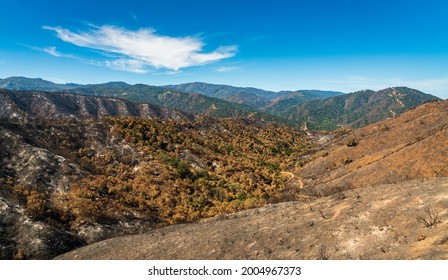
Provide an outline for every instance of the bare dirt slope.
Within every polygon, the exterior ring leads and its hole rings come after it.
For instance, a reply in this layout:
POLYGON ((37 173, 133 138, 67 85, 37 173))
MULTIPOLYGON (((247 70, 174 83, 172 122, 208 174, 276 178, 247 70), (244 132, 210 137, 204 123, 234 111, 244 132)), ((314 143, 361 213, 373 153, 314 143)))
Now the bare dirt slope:
POLYGON ((146 234, 122 237, 102 241, 59 256, 58 259, 448 259, 448 178, 438 178, 427 180, 416 180, 393 184, 373 186, 339 193, 335 195, 308 202, 294 202, 271 205, 256 209, 244 211, 231 216, 193 224, 173 226, 151 231, 146 234), (427 227, 415 219, 420 216, 430 223, 426 209, 430 209, 437 217, 433 226, 427 227), (420 234, 424 236, 425 240, 417 241, 420 234))
POLYGON ((397 117, 355 130, 345 137, 327 145, 326 150, 320 154, 321 156, 304 165, 299 174, 305 186, 313 190, 313 193, 323 196, 342 190, 364 187, 372 185, 394 183, 415 179, 441 177, 448 177, 448 101, 438 101, 424 104, 397 117))

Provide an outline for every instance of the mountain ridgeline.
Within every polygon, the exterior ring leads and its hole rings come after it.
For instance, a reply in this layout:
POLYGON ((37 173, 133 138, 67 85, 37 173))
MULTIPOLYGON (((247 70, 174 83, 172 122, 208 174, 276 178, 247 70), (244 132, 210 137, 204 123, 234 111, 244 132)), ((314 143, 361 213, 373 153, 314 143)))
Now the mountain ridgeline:
POLYGON ((309 90, 287 91, 274 92, 248 87, 235 87, 227 85, 219 85, 195 82, 197 83, 191 83, 176 85, 169 85, 164 87, 188 93, 196 93, 225 100, 231 102, 246 105, 256 109, 277 115, 278 111, 269 108, 275 108, 277 103, 288 104, 287 106, 290 106, 298 104, 311 100, 323 99, 334 96, 342 95, 342 92, 330 91, 309 90))
POLYGON ((149 103, 174 109, 183 111, 190 114, 205 114, 214 117, 222 118, 231 117, 249 117, 265 121, 274 121, 287 123, 288 121, 280 117, 264 113, 242 104, 237 104, 216 98, 210 97, 196 93, 188 93, 175 91, 162 87, 143 85, 145 84, 130 85, 123 83, 108 83, 104 84, 86 86, 68 90, 65 92, 95 96, 112 97, 120 98, 142 103, 149 103))
POLYGON ((20 77, 11 77, 0 81, 0 88, 16 90, 47 91, 95 96, 110 97, 128 100, 140 103, 151 104, 185 112, 192 115, 203 114, 218 118, 239 117, 247 117, 263 121, 273 121, 300 128, 306 124, 308 129, 317 130, 333 130, 343 127, 359 127, 392 117, 397 116, 409 109, 431 100, 437 100, 437 97, 412 89, 404 87, 390 88, 378 91, 366 90, 347 94, 333 91, 305 90, 273 92, 254 88, 238 87, 200 83, 160 86, 152 86, 141 84, 132 85, 122 82, 112 82, 101 84, 88 85, 68 84, 57 84, 39 79, 31 79, 20 77))
POLYGON ((67 89, 76 88, 82 85, 72 83, 60 84, 44 80, 40 78, 13 77, 8 77, 10 78, 0 79, 0 89, 17 90, 25 90, 48 91, 57 91, 67 89))
POLYGON ((107 98, 55 92, 43 92, 37 91, 27 92, 23 91, 21 92, 5 90, 0 90, 0 106, 2 109, 0 113, 0 117, 6 118, 27 119, 49 119, 53 120, 70 119, 74 119, 78 120, 92 118, 101 118, 110 116, 127 117, 136 117, 148 119, 171 119, 187 121, 195 119, 193 116, 179 111, 150 104, 136 103, 123 99, 111 98, 107 98))
POLYGON ((366 90, 344 95, 328 98, 324 100, 315 100, 300 104, 287 109, 280 115, 295 123, 307 123, 308 129, 319 130, 334 130, 343 127, 348 127, 357 128, 383 120, 395 117, 408 110, 419 105, 432 100, 440 100, 439 98, 416 90, 404 87, 395 87, 377 91, 366 90))

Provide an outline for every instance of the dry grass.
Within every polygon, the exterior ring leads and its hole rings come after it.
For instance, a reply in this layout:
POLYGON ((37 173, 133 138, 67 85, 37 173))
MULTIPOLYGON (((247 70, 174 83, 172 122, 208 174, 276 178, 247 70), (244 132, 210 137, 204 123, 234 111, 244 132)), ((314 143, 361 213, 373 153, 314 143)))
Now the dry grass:
POLYGON ((327 190, 336 189, 343 185, 347 189, 356 188, 385 183, 394 183, 407 180, 448 176, 448 165, 446 164, 448 155, 448 102, 442 101, 425 104, 396 118, 355 130, 345 137, 331 144, 330 153, 325 157, 317 158, 303 166, 299 175, 304 179, 305 185, 327 190), (347 145, 355 140, 356 138, 357 145, 347 145))

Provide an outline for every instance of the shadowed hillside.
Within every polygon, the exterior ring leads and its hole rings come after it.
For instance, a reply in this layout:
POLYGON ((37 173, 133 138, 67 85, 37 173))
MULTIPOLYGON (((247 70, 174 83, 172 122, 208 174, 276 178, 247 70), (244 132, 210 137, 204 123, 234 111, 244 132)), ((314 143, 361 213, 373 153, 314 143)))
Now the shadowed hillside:
POLYGON ((194 117, 182 112, 150 104, 138 104, 123 99, 111 98, 104 98, 63 93, 26 91, 22 92, 3 90, 0 89, 0 106, 2 109, 0 113, 0 117, 21 119, 28 118, 55 119, 53 120, 68 119, 85 119, 94 117, 99 118, 110 116, 118 116, 122 117, 131 116, 142 118, 154 119, 164 119, 193 120, 194 117))

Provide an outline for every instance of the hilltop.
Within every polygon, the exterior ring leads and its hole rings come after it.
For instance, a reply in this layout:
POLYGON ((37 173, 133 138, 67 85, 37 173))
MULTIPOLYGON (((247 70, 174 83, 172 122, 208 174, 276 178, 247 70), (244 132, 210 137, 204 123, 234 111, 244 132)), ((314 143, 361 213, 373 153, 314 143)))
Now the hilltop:
POLYGON ((61 90, 79 87, 82 85, 72 83, 62 84, 55 83, 38 78, 14 77, 8 77, 10 78, 0 79, 0 89, 15 90, 25 90, 48 91, 52 91, 61 90))
POLYGON ((416 90, 404 87, 395 87, 377 91, 365 90, 335 97, 331 97, 321 101, 315 100, 303 103, 285 110, 279 115, 284 117, 293 122, 303 123, 307 123, 309 129, 318 130, 333 130, 342 127, 349 127, 356 128, 397 116, 409 109, 431 100, 440 100, 439 98, 416 90))

